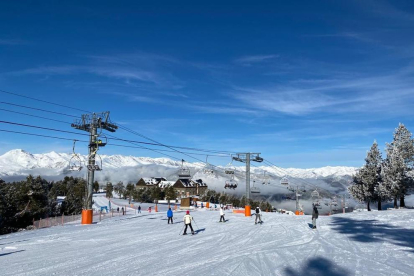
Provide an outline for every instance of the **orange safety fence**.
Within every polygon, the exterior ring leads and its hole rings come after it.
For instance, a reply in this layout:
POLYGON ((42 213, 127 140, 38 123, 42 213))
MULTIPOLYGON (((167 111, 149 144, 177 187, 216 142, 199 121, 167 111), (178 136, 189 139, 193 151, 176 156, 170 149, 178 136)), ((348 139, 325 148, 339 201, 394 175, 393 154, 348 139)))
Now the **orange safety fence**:
POLYGON ((80 221, 81 219, 81 214, 77 214, 79 215, 71 215, 63 216, 65 215, 60 216, 50 217, 43 219, 37 220, 33 220, 33 227, 36 229, 44 228, 61 225, 63 226, 65 224, 76 221, 80 221))
POLYGON ((233 209, 233 213, 240 214, 245 214, 245 209, 233 209))

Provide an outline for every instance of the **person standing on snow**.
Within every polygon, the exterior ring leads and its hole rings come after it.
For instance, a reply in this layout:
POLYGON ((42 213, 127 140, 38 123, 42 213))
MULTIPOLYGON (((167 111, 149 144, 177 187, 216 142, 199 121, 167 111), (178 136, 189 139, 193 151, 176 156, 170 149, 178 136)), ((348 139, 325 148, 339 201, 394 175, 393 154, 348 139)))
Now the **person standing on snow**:
POLYGON ((168 224, 169 224, 171 220, 171 224, 173 224, 173 212, 170 207, 168 211, 167 210, 168 224))
POLYGON ((221 223, 223 219, 223 222, 227 222, 226 221, 224 217, 225 213, 224 215, 224 211, 222 207, 220 207, 220 221, 221 223))
POLYGON ((255 223, 256 225, 258 220, 260 224, 261 222, 262 224, 261 215, 261 211, 259 207, 257 206, 255 211, 256 213, 255 212, 256 217, 255 219, 255 223))
POLYGON ((141 206, 139 204, 138 209, 138 213, 141 213, 141 206))
POLYGON ((189 209, 188 211, 187 209, 186 214, 183 219, 185 226, 184 232, 183 235, 187 235, 186 233, 188 225, 189 226, 191 230, 193 235, 194 235, 194 231, 192 227, 191 223, 193 219, 193 218, 190 214, 189 209))
POLYGON ((313 208, 312 216, 312 220, 313 228, 311 229, 316 229, 316 219, 318 219, 318 210, 316 205, 314 205, 313 208))

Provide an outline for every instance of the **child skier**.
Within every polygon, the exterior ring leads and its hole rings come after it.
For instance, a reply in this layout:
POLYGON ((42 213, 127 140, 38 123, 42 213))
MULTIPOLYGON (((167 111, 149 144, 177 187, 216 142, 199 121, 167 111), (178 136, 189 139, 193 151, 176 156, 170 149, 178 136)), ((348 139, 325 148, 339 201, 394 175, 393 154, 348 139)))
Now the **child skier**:
POLYGON ((259 223, 262 223, 261 216, 261 211, 259 207, 257 205, 255 212, 256 210, 255 216, 256 214, 255 223, 256 225, 258 220, 259 220, 259 223))
POLYGON ((171 224, 173 224, 173 213, 170 207, 168 211, 167 210, 168 224, 169 224, 171 220, 171 224))
POLYGON ((312 219, 313 229, 316 229, 316 219, 318 219, 318 210, 316 205, 313 206, 312 219))
POLYGON ((185 227, 183 235, 187 235, 186 233, 188 225, 189 226, 193 235, 194 235, 194 231, 192 227, 191 223, 193 219, 191 215, 190 214, 189 210, 187 210, 186 214, 183 219, 184 221, 185 227))
POLYGON ((224 217, 225 213, 224 215, 224 211, 222 207, 220 207, 220 222, 223 222, 221 221, 226 222, 225 218, 224 217))

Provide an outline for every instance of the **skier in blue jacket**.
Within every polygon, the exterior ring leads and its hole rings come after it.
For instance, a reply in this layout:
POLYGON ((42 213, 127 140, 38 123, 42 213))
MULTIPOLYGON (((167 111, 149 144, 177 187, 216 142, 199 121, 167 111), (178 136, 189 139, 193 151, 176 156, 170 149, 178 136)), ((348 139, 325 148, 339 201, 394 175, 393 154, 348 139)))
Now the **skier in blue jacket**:
POLYGON ((171 224, 173 224, 173 211, 171 209, 170 207, 168 211, 167 210, 168 223, 169 225, 170 221, 171 219, 171 224))

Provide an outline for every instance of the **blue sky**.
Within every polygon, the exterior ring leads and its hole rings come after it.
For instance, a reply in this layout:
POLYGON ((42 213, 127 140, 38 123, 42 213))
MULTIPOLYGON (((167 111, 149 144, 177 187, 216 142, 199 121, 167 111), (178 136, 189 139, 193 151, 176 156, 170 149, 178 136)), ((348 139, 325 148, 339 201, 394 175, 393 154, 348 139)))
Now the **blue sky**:
MULTIPOLYGON (((360 166, 373 141, 377 140, 381 148, 391 141, 393 132, 400 121, 414 132, 414 3, 410 1, 291 1, 246 2, 214 1, 125 1, 121 2, 105 1, 35 2, 3 1, 0 5, 0 89, 92 111, 110 111, 113 121, 166 144, 220 150, 261 152, 264 157, 282 167, 360 166)), ((33 153, 71 151, 71 142, 0 133, 0 154, 15 148, 22 148, 33 153)), ((71 130, 70 126, 0 110, 2 120, 71 130)), ((1 100, 80 116, 81 112, 0 93, 1 100)), ((107 146, 100 153, 160 157, 156 152, 107 146)), ((0 128, 74 138, 72 134, 61 134, 1 124, 0 128)), ((51 115, 0 103, 0 108, 46 116, 51 115)), ((144 141, 121 130, 116 133, 118 137, 144 141)), ((210 158, 214 164, 226 164, 231 160, 210 158)), ((72 118, 57 115, 51 118, 72 122, 72 118)))

